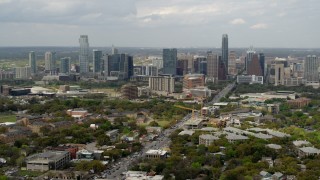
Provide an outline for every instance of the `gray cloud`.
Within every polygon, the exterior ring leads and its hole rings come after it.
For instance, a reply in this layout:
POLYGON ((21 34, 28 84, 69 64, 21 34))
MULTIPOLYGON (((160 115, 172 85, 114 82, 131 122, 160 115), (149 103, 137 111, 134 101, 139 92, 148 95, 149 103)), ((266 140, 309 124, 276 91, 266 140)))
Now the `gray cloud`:
POLYGON ((245 0, 241 1, 237 0, 89 0, 0 0, 0 46, 39 45, 77 45, 79 34, 88 34, 91 46, 105 46, 113 43, 122 46, 154 46, 185 47, 198 46, 219 47, 221 42, 221 34, 229 33, 229 44, 233 47, 245 47, 251 45, 263 47, 319 47, 320 37, 316 31, 320 28, 318 21, 320 17, 319 11, 320 1, 316 0, 307 0, 303 1, 295 0, 245 0))

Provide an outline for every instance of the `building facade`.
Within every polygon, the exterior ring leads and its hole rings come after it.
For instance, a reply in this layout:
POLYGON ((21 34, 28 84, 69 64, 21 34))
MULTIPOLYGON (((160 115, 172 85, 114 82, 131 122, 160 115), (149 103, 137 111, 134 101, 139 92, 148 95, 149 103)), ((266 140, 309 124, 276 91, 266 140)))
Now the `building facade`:
POLYGON ((153 77, 149 77, 149 88, 153 91, 160 91, 168 93, 174 93, 175 81, 174 77, 170 76, 151 76, 153 77))
POLYGON ((218 81, 218 55, 211 52, 210 51, 207 55, 207 81, 214 82, 214 83, 218 81))
POLYGON ((86 35, 81 35, 79 39, 80 48, 79 53, 79 61, 80 69, 80 73, 87 73, 89 70, 89 45, 88 36, 86 35))
POLYGON ((183 89, 189 89, 197 87, 203 87, 205 84, 205 76, 202 74, 188 74, 184 76, 183 83, 183 89))
POLYGON ((70 160, 70 152, 66 151, 47 151, 47 152, 36 154, 29 156, 26 158, 27 170, 36 171, 45 171, 52 170, 63 169, 70 160))
POLYGON ((29 54, 29 65, 31 68, 31 73, 32 75, 37 73, 36 57, 36 55, 34 51, 30 51, 29 54))
POLYGON ((228 36, 227 34, 223 34, 222 37, 222 62, 223 62, 225 66, 226 72, 228 72, 229 63, 229 59, 228 57, 229 53, 228 48, 228 36))
POLYGON ((102 58, 102 51, 98 50, 93 50, 93 72, 97 74, 97 73, 101 73, 103 69, 102 58))
POLYGON ((46 52, 45 55, 45 70, 51 72, 56 71, 56 58, 55 60, 56 53, 54 52, 46 52))
POLYGON ((105 55, 104 58, 104 76, 107 77, 115 77, 118 79, 129 79, 132 75, 133 77, 133 69, 134 71, 133 64, 133 57, 128 55, 129 54, 115 54, 111 55, 105 55))
POLYGON ((31 67, 27 66, 28 67, 18 67, 14 68, 15 74, 15 79, 29 79, 31 76, 31 67))
POLYGON ((163 49, 163 74, 165 74, 176 75, 177 59, 177 49, 173 48, 174 49, 163 49))
POLYGON ((305 60, 304 67, 305 67, 304 74, 304 78, 306 79, 306 83, 308 84, 313 83, 319 83, 319 73, 318 68, 319 70, 319 65, 320 65, 318 57, 314 55, 308 55, 305 60))
POLYGON ((60 63, 60 73, 69 74, 70 72, 70 58, 68 57, 63 57, 65 58, 61 58, 60 63))

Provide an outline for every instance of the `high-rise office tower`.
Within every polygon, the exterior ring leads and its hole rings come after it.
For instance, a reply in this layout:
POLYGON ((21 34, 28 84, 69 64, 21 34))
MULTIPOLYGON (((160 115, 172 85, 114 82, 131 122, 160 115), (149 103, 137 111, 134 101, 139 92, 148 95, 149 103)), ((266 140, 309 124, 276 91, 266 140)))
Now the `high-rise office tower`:
POLYGON ((115 54, 111 55, 105 55, 104 58, 104 74, 107 78, 109 76, 118 77, 118 79, 129 79, 132 75, 133 77, 133 57, 128 55, 129 54, 115 54))
POLYGON ((212 52, 208 52, 207 57, 207 81, 214 82, 214 83, 217 82, 218 78, 218 69, 219 65, 218 56, 217 54, 213 54, 212 52))
POLYGON ((177 49, 173 48, 175 49, 163 49, 163 74, 167 74, 176 75, 177 58, 177 49))
POLYGON ((70 70, 70 58, 68 57, 63 57, 65 58, 61 58, 60 61, 60 73, 69 74, 70 70))
POLYGON ((93 50, 93 72, 96 73, 101 73, 102 69, 103 69, 102 66, 103 68, 102 63, 102 51, 98 50, 93 50))
POLYGON ((29 65, 31 68, 31 74, 36 74, 37 72, 36 60, 36 56, 34 51, 30 51, 29 54, 29 65))
POLYGON ((256 53, 252 46, 247 50, 247 54, 245 60, 245 71, 248 72, 248 67, 252 60, 253 53, 254 55, 256 53))
POLYGON ((188 73, 188 60, 186 59, 181 59, 183 60, 178 60, 177 63, 177 71, 176 69, 177 75, 181 75, 182 76, 188 73))
POLYGON ((251 58, 251 62, 248 65, 248 67, 247 74, 250 75, 263 76, 261 65, 259 61, 259 59, 258 54, 253 54, 251 58))
POLYGON ((53 52, 46 52, 45 55, 45 69, 46 71, 50 71, 51 73, 55 71, 56 71, 56 67, 55 54, 57 53, 53 52))
POLYGON ((229 62, 227 61, 229 61, 228 54, 229 54, 228 49, 228 36, 227 34, 223 34, 222 37, 222 63, 223 63, 225 67, 226 73, 228 73, 228 66, 229 62))
POLYGON ((280 85, 284 85, 284 64, 280 63, 278 63, 274 65, 274 75, 275 73, 274 81, 274 85, 276 86, 280 85))
POLYGON ((307 84, 310 83, 319 83, 319 72, 318 70, 320 65, 318 56, 313 55, 308 55, 305 60, 304 67, 304 77, 306 80, 307 84))
POLYGON ((87 73, 89 70, 89 65, 88 67, 89 61, 89 45, 88 36, 86 35, 81 35, 79 39, 80 49, 79 57, 80 73, 87 73))
POLYGON ((266 76, 266 72, 265 67, 266 69, 265 62, 265 57, 264 53, 259 53, 259 61, 262 72, 262 76, 266 76))
POLYGON ((228 68, 228 74, 232 75, 236 75, 237 74, 236 63, 236 53, 235 51, 231 51, 230 50, 229 55, 228 59, 229 57, 228 68))

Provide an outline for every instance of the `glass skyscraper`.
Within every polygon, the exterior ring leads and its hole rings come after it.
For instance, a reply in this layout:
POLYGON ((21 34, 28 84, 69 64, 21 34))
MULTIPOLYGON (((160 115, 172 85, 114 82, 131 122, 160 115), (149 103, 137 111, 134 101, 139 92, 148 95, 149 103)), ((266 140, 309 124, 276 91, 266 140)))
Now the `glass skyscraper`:
POLYGON ((31 74, 36 74, 37 72, 36 60, 36 56, 34 51, 30 51, 29 54, 29 65, 31 68, 31 74))
POLYGON ((89 70, 89 65, 88 67, 89 61, 89 45, 88 36, 86 35, 81 35, 79 39, 80 46, 79 61, 80 69, 80 73, 87 73, 89 70))
POLYGON ((163 49, 163 74, 177 75, 176 74, 177 58, 177 49, 173 48, 174 49, 163 49))
POLYGON ((228 48, 228 36, 227 34, 223 34, 222 37, 222 62, 224 65, 226 72, 228 72, 228 53, 229 55, 228 48))
POLYGON ((93 72, 95 73, 99 73, 101 72, 103 68, 102 67, 102 51, 98 50, 93 50, 93 72))

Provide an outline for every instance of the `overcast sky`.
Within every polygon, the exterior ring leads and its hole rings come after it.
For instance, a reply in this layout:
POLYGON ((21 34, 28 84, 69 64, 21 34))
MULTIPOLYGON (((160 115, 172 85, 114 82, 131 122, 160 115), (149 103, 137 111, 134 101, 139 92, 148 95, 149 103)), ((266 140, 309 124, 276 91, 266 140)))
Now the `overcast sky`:
POLYGON ((320 0, 0 0, 0 46, 78 46, 78 39, 81 34, 88 34, 90 46, 109 46, 113 44, 117 46, 139 47, 220 47, 222 34, 227 33, 229 37, 229 47, 248 47, 252 45, 256 47, 320 48, 320 0))

